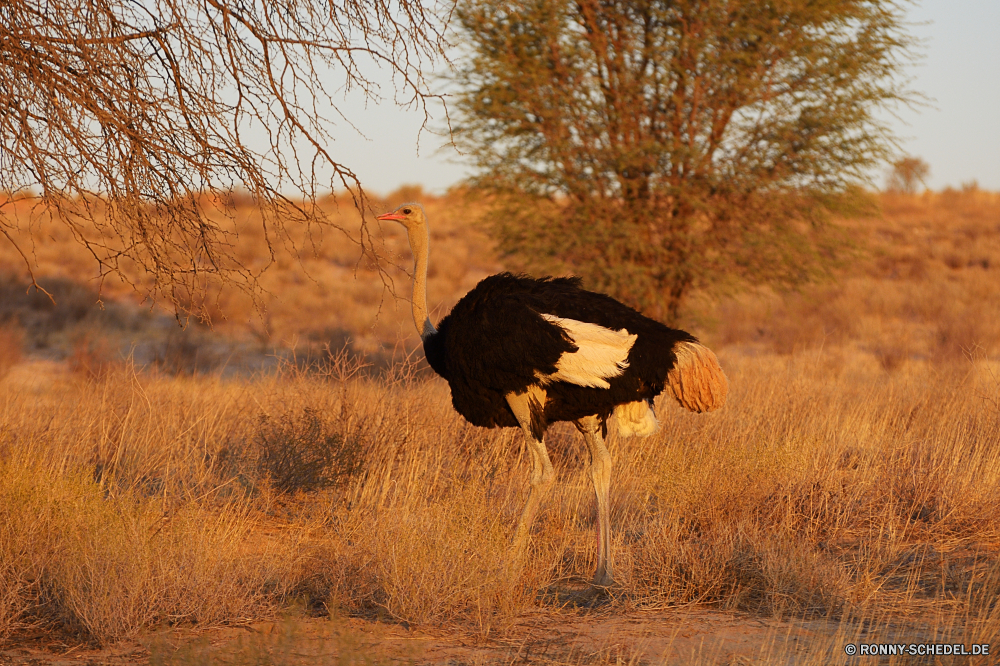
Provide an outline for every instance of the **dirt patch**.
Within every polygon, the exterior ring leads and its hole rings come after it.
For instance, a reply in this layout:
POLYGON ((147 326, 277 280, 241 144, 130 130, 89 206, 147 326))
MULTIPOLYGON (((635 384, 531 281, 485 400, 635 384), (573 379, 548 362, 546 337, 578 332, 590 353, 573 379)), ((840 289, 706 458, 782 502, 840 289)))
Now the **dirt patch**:
POLYGON ((352 618, 324 619, 301 619, 204 630, 176 629, 153 633, 103 649, 47 643, 42 638, 0 649, 0 665, 71 666, 157 664, 355 664, 406 663, 439 665, 544 663, 551 664, 734 664, 763 659, 770 663, 793 663, 808 655, 819 661, 837 640, 839 624, 821 621, 782 621, 708 610, 688 609, 624 614, 596 611, 563 611, 527 617, 503 638, 485 640, 444 630, 419 629, 352 618))

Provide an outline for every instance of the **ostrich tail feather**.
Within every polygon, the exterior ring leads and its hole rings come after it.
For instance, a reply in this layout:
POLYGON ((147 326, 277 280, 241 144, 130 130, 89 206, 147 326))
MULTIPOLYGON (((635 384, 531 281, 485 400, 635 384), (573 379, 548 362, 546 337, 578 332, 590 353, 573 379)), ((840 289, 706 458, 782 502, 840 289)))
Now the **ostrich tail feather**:
POLYGON ((728 390, 728 380, 715 355, 709 348, 694 342, 680 342, 673 349, 678 360, 667 376, 667 383, 673 395, 682 406, 691 411, 700 413, 716 410, 724 405, 728 390))

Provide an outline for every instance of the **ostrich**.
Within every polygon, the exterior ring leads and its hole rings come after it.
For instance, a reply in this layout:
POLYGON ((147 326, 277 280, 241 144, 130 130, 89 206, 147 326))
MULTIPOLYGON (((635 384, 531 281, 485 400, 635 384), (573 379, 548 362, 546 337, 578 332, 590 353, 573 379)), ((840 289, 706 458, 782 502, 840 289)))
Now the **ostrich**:
POLYGON ((583 290, 579 278, 532 278, 505 272, 485 278, 456 304, 436 328, 429 319, 426 297, 429 233, 424 210, 420 204, 409 203, 376 218, 395 221, 405 226, 414 259, 412 313, 430 367, 449 382, 454 409, 472 424, 484 427, 521 427, 532 462, 529 492, 514 537, 515 552, 522 553, 541 500, 555 478, 543 438, 549 423, 570 420, 582 434, 591 456, 590 471, 598 506, 598 564, 590 589, 606 588, 614 584, 610 536, 609 495, 612 461, 604 442, 608 419, 614 414, 620 435, 649 436, 659 427, 652 409, 654 397, 666 389, 684 407, 695 412, 707 412, 723 406, 729 384, 714 354, 688 333, 665 326, 606 295, 583 290))

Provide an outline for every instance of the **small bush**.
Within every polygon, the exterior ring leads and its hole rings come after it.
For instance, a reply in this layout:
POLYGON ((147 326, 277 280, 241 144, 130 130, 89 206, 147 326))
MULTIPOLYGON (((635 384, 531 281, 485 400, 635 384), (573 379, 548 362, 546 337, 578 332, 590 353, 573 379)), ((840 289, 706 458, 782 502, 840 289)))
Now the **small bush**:
POLYGON ((243 446, 231 443, 219 452, 223 467, 249 485, 255 487, 266 484, 280 493, 310 492, 338 486, 359 472, 363 466, 359 442, 334 431, 317 410, 306 407, 299 413, 287 412, 277 417, 261 414, 254 438, 243 446))

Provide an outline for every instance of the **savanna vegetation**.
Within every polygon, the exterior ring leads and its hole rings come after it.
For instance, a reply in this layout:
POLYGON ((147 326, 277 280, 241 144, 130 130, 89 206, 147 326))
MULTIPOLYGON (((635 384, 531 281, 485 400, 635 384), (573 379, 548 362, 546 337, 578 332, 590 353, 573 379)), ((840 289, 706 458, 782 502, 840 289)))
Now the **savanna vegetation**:
MULTIPOLYGON (((512 637, 531 613, 572 614, 551 591, 584 579, 592 571, 594 506, 579 440, 570 428, 553 428, 549 442, 559 477, 536 526, 529 555, 515 566, 507 549, 528 481, 519 433, 472 428, 453 412, 444 382, 423 371, 412 350, 408 303, 383 298, 377 271, 320 243, 316 261, 274 272, 265 318, 235 315, 192 345, 242 338, 279 356, 271 369, 225 378, 216 371, 130 362, 126 343, 105 350, 99 373, 74 360, 73 336, 157 325, 156 315, 127 303, 128 285, 106 284, 104 313, 26 302, 4 309, 0 403, 0 633, 9 641, 38 630, 105 645, 162 626, 241 624, 289 612, 377 619, 426 630, 445 628, 486 642, 512 637), (330 356, 273 351, 290 340, 320 352, 325 330, 342 330, 354 345, 330 356), (383 354, 382 369, 362 368, 366 348, 383 354), (274 337, 261 343, 263 320, 274 337)), ((619 586, 604 607, 622 613, 695 604, 770 618, 812 618, 833 621, 836 631, 795 656, 797 663, 843 663, 847 638, 880 641, 887 636, 995 645, 998 641, 1000 437, 1000 279, 1000 196, 971 187, 959 192, 881 195, 881 215, 836 221, 856 242, 853 259, 833 281, 800 284, 796 290, 701 291, 692 296, 684 323, 716 348, 732 384, 727 408, 707 416, 690 415, 664 400, 656 406, 664 428, 647 440, 608 440, 615 462, 612 508, 619 586)), ((429 300, 447 307, 498 260, 475 221, 482 205, 457 193, 443 199, 424 196, 436 235, 429 300)), ((66 278, 79 247, 69 240, 40 245, 38 280, 66 278)), ((221 288, 213 294, 231 312, 240 312, 242 293, 221 288)), ((385 248, 403 253, 406 239, 387 226, 385 248)), ((768 654, 762 645, 760 663, 785 663, 789 654, 768 654)), ((388 198, 419 198, 412 190, 388 198)))
MULTIPOLYGON (((39 638, 105 647, 168 627, 243 626, 282 615, 382 622, 429 632, 445 630, 481 644, 526 642, 527 617, 571 617, 564 595, 593 570, 594 505, 577 439, 568 428, 553 428, 548 440, 560 479, 533 531, 530 552, 515 561, 508 545, 528 484, 520 433, 472 428, 453 412, 445 384, 424 367, 409 322, 407 245, 401 229, 372 222, 370 212, 415 199, 425 202, 434 235, 428 294, 436 320, 482 277, 503 267, 583 274, 587 284, 697 333, 716 350, 732 382, 726 410, 698 417, 660 401, 661 432, 641 442, 608 438, 615 464, 612 504, 617 579, 600 608, 619 614, 694 607, 822 624, 813 644, 790 653, 764 645, 750 657, 760 663, 844 663, 847 641, 998 643, 1000 582, 1000 364, 1000 196, 975 188, 918 194, 928 166, 902 158, 885 195, 863 192, 864 175, 892 153, 884 108, 918 100, 899 75, 914 54, 900 3, 874 0, 832 3, 462 2, 433 11, 422 2, 259 3, 11 1, 0 7, 0 188, 0 580, 0 643, 39 638), (330 150, 341 89, 358 89, 373 103, 386 99, 370 68, 390 70, 393 101, 424 108, 433 95, 422 66, 441 55, 452 10, 466 51, 455 69, 455 135, 480 168, 471 188, 435 198, 410 187, 378 200, 330 150)), ((544 654, 549 663, 639 663, 641 654, 544 654)), ((210 651, 151 652, 154 663, 212 663, 210 651)), ((232 657, 238 663, 276 663, 270 646, 256 643, 232 657)))

